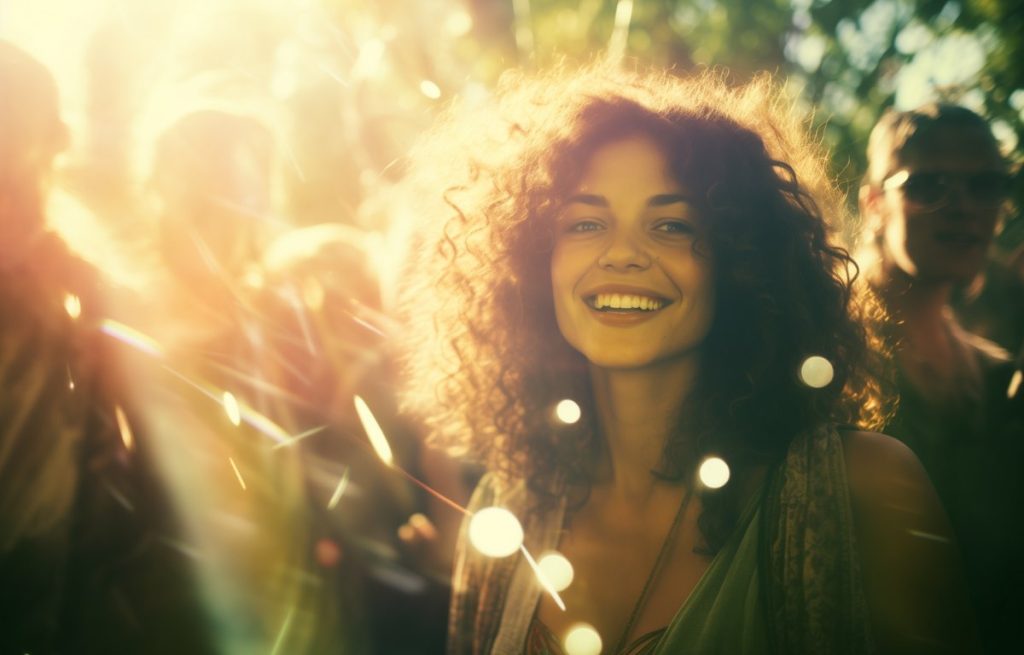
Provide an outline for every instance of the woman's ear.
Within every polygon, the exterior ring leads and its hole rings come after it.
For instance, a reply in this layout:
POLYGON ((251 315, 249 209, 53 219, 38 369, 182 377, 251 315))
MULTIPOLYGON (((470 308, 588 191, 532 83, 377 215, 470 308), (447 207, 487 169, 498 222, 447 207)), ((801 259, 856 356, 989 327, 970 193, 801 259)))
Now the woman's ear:
POLYGON ((862 220, 876 215, 880 208, 879 204, 882 200, 883 193, 881 189, 866 183, 859 188, 858 197, 859 210, 862 220))
POLYGON ((864 183, 859 189, 858 195, 859 213, 862 229, 862 234, 866 237, 865 241, 879 243, 884 230, 885 220, 884 193, 879 187, 864 183))

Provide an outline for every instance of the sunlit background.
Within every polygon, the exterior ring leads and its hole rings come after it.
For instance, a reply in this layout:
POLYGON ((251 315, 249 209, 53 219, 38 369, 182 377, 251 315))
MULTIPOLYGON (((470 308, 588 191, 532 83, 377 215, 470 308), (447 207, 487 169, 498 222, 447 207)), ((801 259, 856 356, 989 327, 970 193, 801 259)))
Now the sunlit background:
MULTIPOLYGON (((315 630, 313 617, 335 615, 314 602, 322 581, 286 539, 305 525, 291 511, 307 494, 352 536, 345 544, 373 554, 371 573, 406 591, 423 582, 400 571, 392 526, 418 510, 405 483, 420 485, 442 508, 432 514, 441 534, 452 534, 465 509, 408 472, 415 437, 396 422, 383 353, 396 324, 388 317, 407 227, 417 217, 392 193, 405 171, 403 157, 450 99, 484 100, 506 68, 603 59, 626 65, 653 63, 679 70, 726 66, 739 82, 762 70, 776 74, 830 150, 834 174, 847 191, 854 191, 862 173, 867 134, 882 110, 942 99, 963 103, 987 117, 1011 157, 1024 133, 1024 19, 1017 0, 677 0, 2 0, 0 35, 32 54, 53 71, 72 141, 58 163, 48 219, 74 249, 117 283, 144 298, 146 310, 118 307, 99 329, 160 373, 182 383, 197 399, 149 397, 149 387, 132 381, 136 412, 116 408, 117 429, 127 452, 140 447, 147 435, 162 448, 158 458, 193 541, 181 551, 203 549, 234 564, 258 528, 277 558, 253 551, 233 579, 215 559, 204 559, 207 602, 227 625, 249 589, 228 584, 278 575, 281 591, 267 591, 265 634, 226 633, 227 652, 248 652, 254 642, 284 653, 315 630), (338 437, 303 461, 310 488, 302 487, 292 455, 324 431, 338 437), (272 303, 255 312, 251 303, 264 289, 274 289, 272 303), (231 508, 207 526, 204 506, 231 508), (269 572, 258 565, 280 560, 291 568, 269 572), (182 406, 196 417, 182 429, 182 406)), ((475 513, 468 532, 474 546, 489 557, 524 556, 555 603, 573 579, 572 564, 556 552, 529 554, 519 519, 501 507, 475 513)), ((795 373, 809 388, 825 388, 832 382, 832 363, 812 354, 795 373)), ((598 653, 602 640, 590 625, 579 625, 564 637, 567 653, 598 653)), ((698 470, 702 486, 717 490, 730 482, 729 463, 709 456, 698 470)), ((347 555, 336 542, 312 534, 323 579, 347 555)), ((583 416, 578 403, 566 398, 550 408, 552 421, 571 426, 583 416)), ((1012 216, 1001 237, 1002 253, 1024 243, 1024 223, 1012 216)), ((73 320, 87 314, 83 299, 69 293, 63 308, 73 320)), ((429 529, 413 520, 401 527, 412 540, 429 529)), ((430 478, 434 462, 413 462, 430 478)))
MULTIPOLYGON (((65 163, 64 182, 116 234, 127 229, 117 209, 126 184, 139 185, 153 134, 190 107, 228 103, 269 119, 281 144, 275 190, 276 209, 291 225, 339 221, 385 232, 400 220, 382 199, 388 185, 401 175, 400 157, 451 95, 483 96, 505 67, 600 57, 673 65, 680 68, 727 66, 740 79, 762 69, 778 73, 803 103, 832 152, 835 172, 848 188, 860 177, 866 133, 884 105, 908 107, 939 97, 960 101, 988 116, 1009 151, 1017 146, 1024 123, 1022 13, 1014 0, 919 1, 865 0, 691 0, 634 2, 630 0, 433 0, 368 2, 357 0, 6 0, 0 8, 0 33, 40 58, 57 75, 75 140, 65 163)), ((1016 227, 1003 239, 1006 244, 1021 241, 1016 227)))

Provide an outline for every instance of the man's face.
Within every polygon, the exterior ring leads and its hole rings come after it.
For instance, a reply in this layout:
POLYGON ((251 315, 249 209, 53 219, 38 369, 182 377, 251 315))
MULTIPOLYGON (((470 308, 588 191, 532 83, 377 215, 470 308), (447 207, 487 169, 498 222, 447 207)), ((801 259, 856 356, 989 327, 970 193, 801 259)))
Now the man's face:
POLYGON ((907 149, 899 155, 893 155, 880 187, 870 190, 862 206, 867 218, 878 221, 881 227, 883 266, 897 268, 916 280, 943 283, 968 283, 982 270, 1006 196, 1005 163, 988 141, 974 129, 952 127, 934 131, 927 141, 907 149))

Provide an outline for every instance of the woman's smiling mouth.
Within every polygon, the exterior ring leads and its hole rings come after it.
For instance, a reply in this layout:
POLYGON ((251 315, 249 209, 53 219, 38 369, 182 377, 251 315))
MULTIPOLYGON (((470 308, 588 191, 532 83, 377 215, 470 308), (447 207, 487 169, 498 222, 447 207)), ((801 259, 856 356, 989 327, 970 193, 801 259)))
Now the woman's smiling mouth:
POLYGON ((635 294, 609 293, 600 293, 584 298, 586 304, 595 310, 605 312, 653 312, 659 310, 669 303, 668 301, 650 296, 635 294))

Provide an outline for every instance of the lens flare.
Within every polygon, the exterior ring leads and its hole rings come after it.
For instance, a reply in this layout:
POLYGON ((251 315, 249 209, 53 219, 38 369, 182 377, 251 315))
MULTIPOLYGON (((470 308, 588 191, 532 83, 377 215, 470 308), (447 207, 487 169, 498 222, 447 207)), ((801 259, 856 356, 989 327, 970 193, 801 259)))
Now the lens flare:
POLYGON ((436 100, 440 98, 442 94, 440 87, 433 81, 425 79, 421 81, 419 88, 422 94, 428 98, 434 100, 436 100))
POLYGON ((245 490, 247 489, 245 482, 238 467, 232 457, 228 457, 231 466, 242 489, 245 490))
POLYGON ((375 452, 386 465, 391 466, 393 463, 393 456, 392 451, 384 434, 379 424, 368 406, 362 398, 357 395, 354 398, 355 407, 360 421, 375 452))
POLYGON ((448 34, 453 37, 458 37, 463 36, 469 33, 473 26, 473 21, 471 16, 464 10, 458 9, 449 14, 445 21, 445 29, 448 34))
POLYGON ((552 587, 556 591, 562 591, 569 587, 572 582, 574 575, 574 571, 570 562, 561 553, 551 551, 545 554, 538 560, 538 567, 544 575, 552 587))
POLYGON ((555 413, 558 420, 567 425, 577 423, 580 419, 582 415, 580 406, 574 401, 570 399, 565 399, 558 402, 555 408, 555 413))
POLYGON ((65 310, 69 317, 74 320, 79 318, 81 314, 81 302, 78 296, 69 293, 65 295, 64 304, 65 310))
POLYGON ((350 475, 350 468, 346 467, 346 468, 328 503, 327 508, 331 510, 335 508, 349 485, 350 475))
POLYGON ((701 464, 698 473, 700 481, 706 487, 712 489, 718 489, 727 484, 730 478, 730 469, 726 462, 722 459, 715 456, 707 457, 701 464))
POLYGON ((161 357, 162 349, 159 343, 147 335, 127 325, 111 319, 104 319, 101 324, 101 332, 141 351, 155 357, 161 357))
POLYGON ((222 398, 222 403, 225 411, 231 423, 236 427, 240 425, 241 421, 241 412, 237 400, 231 392, 225 391, 222 398))
POLYGON ((121 438, 126 450, 132 451, 134 445, 134 438, 126 416, 123 410, 120 406, 115 406, 115 416, 121 438))
POLYGON ((489 507, 476 512, 470 520, 468 536, 471 543, 476 549, 486 556, 496 558, 508 557, 519 549, 523 541, 524 535, 522 527, 518 519, 507 509, 496 507, 489 507))
POLYGON ((603 645, 602 639, 596 630, 591 625, 584 623, 578 623, 571 627, 566 634, 563 643, 566 655, 599 655, 603 645))
POLYGON ((799 372, 799 376, 802 382, 809 387, 817 389, 825 387, 833 380, 834 370, 830 361, 822 356, 815 355, 807 358, 802 364, 799 372))
POLYGON ((1008 386, 1007 391, 1007 397, 1012 400, 1017 394, 1021 386, 1022 381, 1024 381, 1024 372, 1018 368, 1014 373, 1008 386))

